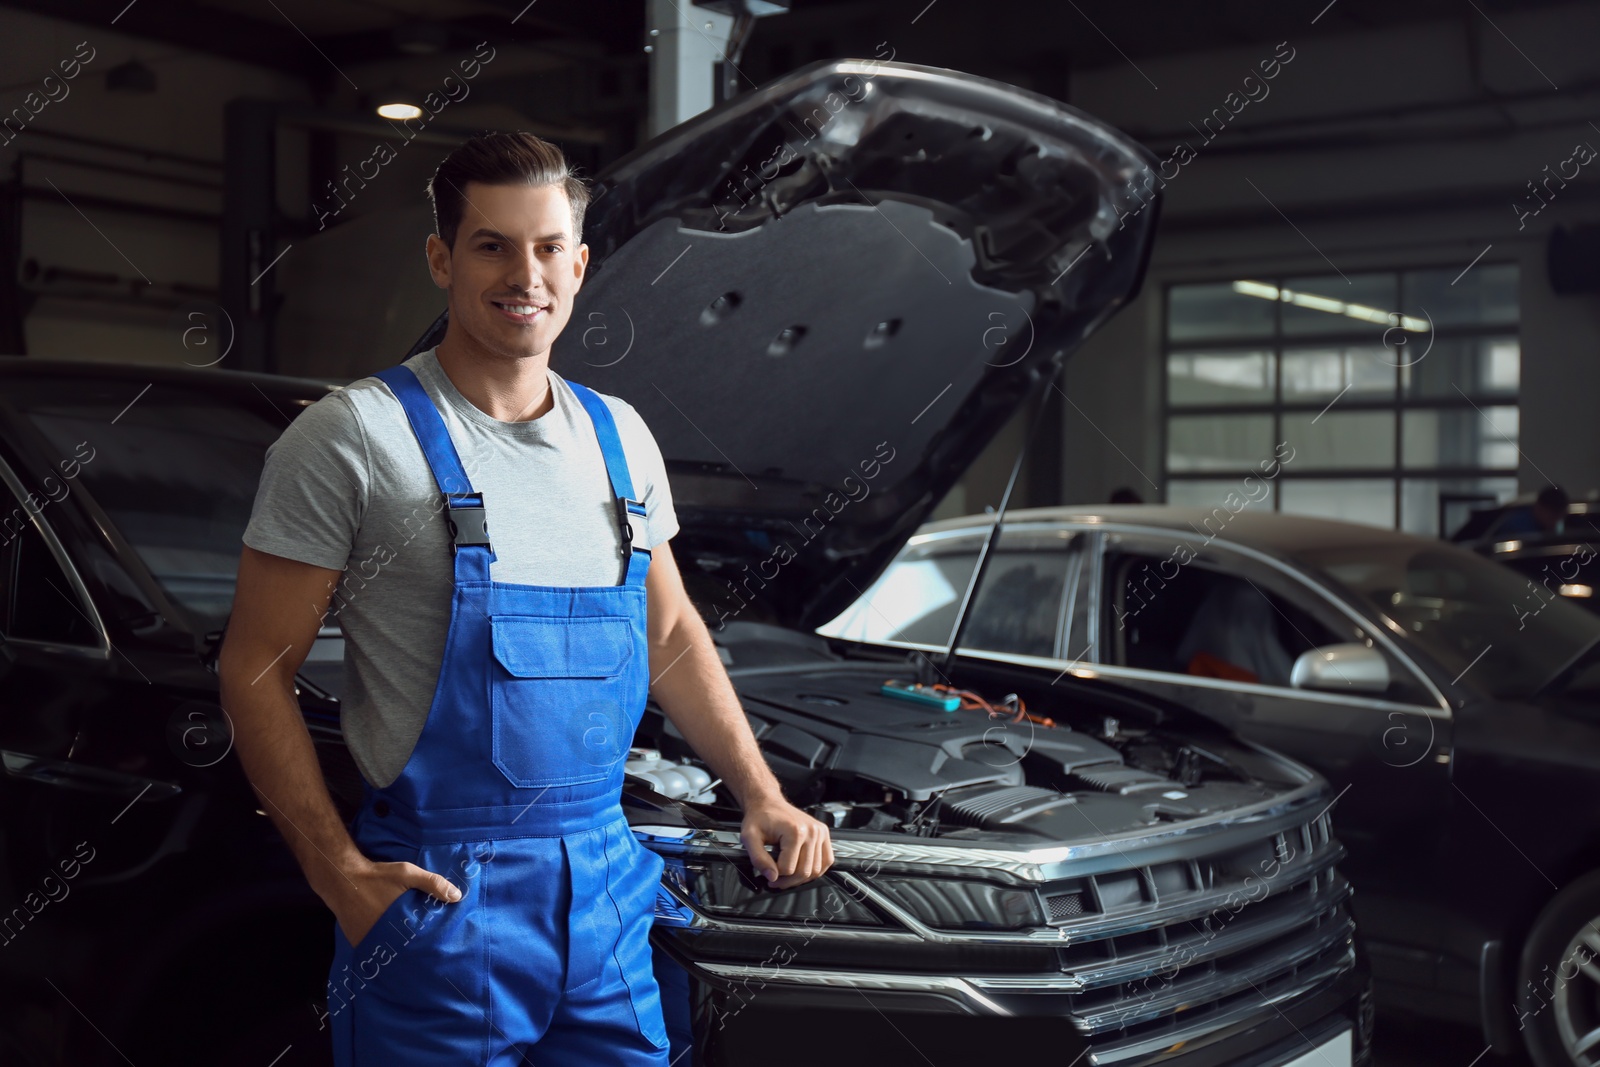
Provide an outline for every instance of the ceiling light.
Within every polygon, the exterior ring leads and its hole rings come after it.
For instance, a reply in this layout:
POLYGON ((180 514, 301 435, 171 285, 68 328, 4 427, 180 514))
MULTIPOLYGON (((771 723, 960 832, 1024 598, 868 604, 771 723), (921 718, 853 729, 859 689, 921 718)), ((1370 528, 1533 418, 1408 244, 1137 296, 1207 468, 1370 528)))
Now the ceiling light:
POLYGON ((390 102, 378 106, 376 111, 379 116, 387 119, 403 121, 417 118, 422 115, 422 109, 412 104, 401 102, 390 102))
POLYGON ((1427 333, 1430 327, 1425 320, 1366 306, 1252 281, 1242 280, 1231 283, 1235 292, 1268 300, 1277 300, 1300 307, 1332 314, 1338 314, 1364 321, 1400 327, 1411 332, 1427 333))

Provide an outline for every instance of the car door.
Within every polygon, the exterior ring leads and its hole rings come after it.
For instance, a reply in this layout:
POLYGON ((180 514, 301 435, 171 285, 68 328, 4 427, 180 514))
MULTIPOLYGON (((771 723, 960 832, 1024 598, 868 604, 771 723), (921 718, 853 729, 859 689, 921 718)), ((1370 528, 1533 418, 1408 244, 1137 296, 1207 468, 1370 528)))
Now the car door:
POLYGON ((4 820, 4 858, 8 884, 0 915, 0 945, 11 944, 37 917, 60 918, 51 904, 89 886, 125 880, 149 866, 171 836, 173 814, 166 803, 183 791, 164 774, 139 773, 153 768, 146 749, 163 741, 160 733, 145 738, 133 725, 160 688, 144 680, 114 680, 108 664, 121 653, 110 644, 99 614, 50 519, 50 509, 69 506, 29 496, 15 472, 0 459, 0 512, 15 518, 0 535, 0 639, 6 652, 0 664, 0 815, 4 820))
POLYGON ((1431 918, 1410 913, 1402 901, 1422 898, 1419 887, 1433 883, 1450 797, 1451 718, 1432 686, 1386 639, 1296 572, 1254 551, 1175 532, 1104 530, 1098 562, 1096 671, 1127 685, 1194 708, 1251 739, 1320 770, 1337 792, 1333 825, 1351 853, 1342 868, 1358 889, 1357 909, 1369 939, 1415 943, 1431 918), (1353 678, 1336 690, 1293 685, 1296 661, 1305 652, 1353 643, 1380 651, 1390 679, 1383 691, 1359 691, 1353 678))

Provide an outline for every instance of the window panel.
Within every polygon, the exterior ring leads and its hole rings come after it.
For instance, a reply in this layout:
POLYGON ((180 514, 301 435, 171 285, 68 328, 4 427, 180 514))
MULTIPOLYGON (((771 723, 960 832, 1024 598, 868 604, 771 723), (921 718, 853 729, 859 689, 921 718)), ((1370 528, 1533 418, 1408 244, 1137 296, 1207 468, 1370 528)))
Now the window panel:
POLYGON ((867 642, 898 641, 942 645, 948 642, 960 599, 974 567, 981 537, 964 536, 908 545, 883 573, 845 612, 816 630, 824 636, 867 642))
POLYGON ((1224 507, 1233 510, 1273 511, 1274 507, 1274 482, 1262 475, 1255 475, 1248 478, 1174 479, 1169 483, 1167 502, 1172 505, 1211 508, 1224 507))
POLYGON ((1176 353, 1168 355, 1168 403, 1174 406, 1228 404, 1271 404, 1275 397, 1273 354, 1269 351, 1244 351, 1240 352, 1194 352, 1176 353))
POLYGON ((1357 399, 1390 399, 1395 388, 1397 358, 1391 350, 1381 345, 1354 346, 1308 346, 1285 350, 1283 357, 1283 398, 1285 402, 1301 402, 1319 399, 1330 399, 1343 393, 1345 397, 1357 399))
POLYGON ((1394 469, 1394 416, 1392 411, 1339 412, 1335 407, 1332 411, 1285 413, 1282 417, 1282 431, 1285 442, 1295 451, 1286 454, 1285 466, 1292 471, 1371 468, 1394 469))
POLYGON ((1169 288, 1168 340, 1181 350, 1166 352, 1167 501, 1179 505, 1211 507, 1239 494, 1240 479, 1265 458, 1274 440, 1279 452, 1295 449, 1283 462, 1283 487, 1261 477, 1248 506, 1376 524, 1436 535, 1451 532, 1471 506, 1515 490, 1520 379, 1517 265, 1491 263, 1398 271, 1282 277, 1267 276, 1169 288), (1237 338, 1237 345, 1207 349, 1204 342, 1237 338), (1184 411, 1205 405, 1206 415, 1184 411))
POLYGON ((1003 531, 999 548, 986 567, 962 640, 962 648, 1049 657, 1056 653, 1056 635, 1062 621, 1062 598, 1069 563, 1078 555, 1063 548, 1006 551, 1003 531))
POLYGON ((1453 399, 1516 396, 1520 385, 1520 344, 1516 337, 1500 338, 1473 338, 1435 339, 1430 349, 1424 341, 1415 355, 1402 350, 1400 362, 1411 363, 1401 368, 1401 389, 1407 399, 1453 399))
POLYGON ((1517 442, 1520 410, 1515 406, 1498 405, 1479 408, 1410 410, 1403 414, 1403 462, 1406 468, 1463 467, 1515 468, 1518 463, 1517 442))
POLYGON ((1280 484, 1281 509, 1283 513, 1339 520, 1391 528, 1395 526, 1395 487, 1392 479, 1293 479, 1285 477, 1280 484))
POLYGON ((1235 287, 1246 283, 1225 282, 1221 283, 1173 286, 1169 291, 1168 336, 1171 341, 1202 341, 1224 338, 1269 337, 1274 331, 1275 306, 1273 301, 1249 295, 1235 287))
POLYGON ((1267 415, 1175 416, 1169 420, 1167 468, 1171 471, 1235 470, 1254 467, 1262 460, 1272 458, 1272 417, 1267 415))
POLYGON ((1407 478, 1402 481, 1400 527, 1404 531, 1426 536, 1447 537, 1464 523, 1473 509, 1507 502, 1516 495, 1517 485, 1515 477, 1487 477, 1481 478, 1444 479, 1407 478), (1443 521, 1441 526, 1441 500, 1443 521))
POLYGON ((1480 264, 1463 272, 1451 268, 1405 272, 1402 278, 1402 307, 1406 314, 1427 319, 1436 328, 1441 326, 1511 324, 1519 320, 1517 264, 1480 264))

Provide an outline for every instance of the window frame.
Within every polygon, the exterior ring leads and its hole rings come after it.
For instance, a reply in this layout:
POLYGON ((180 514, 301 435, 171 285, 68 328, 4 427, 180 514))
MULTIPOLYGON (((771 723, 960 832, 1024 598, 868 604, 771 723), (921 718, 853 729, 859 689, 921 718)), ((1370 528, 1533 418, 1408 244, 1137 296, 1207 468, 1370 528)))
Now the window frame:
MULTIPOLYGON (((74 562, 45 516, 46 507, 35 513, 28 513, 24 502, 30 494, 7 460, 0 455, 0 501, 9 500, 13 506, 21 508, 41 536, 43 542, 62 571, 78 602, 76 606, 88 620, 99 641, 92 645, 11 636, 0 632, 0 637, 8 647, 35 649, 49 654, 96 660, 110 660, 111 645, 107 629, 74 562)), ((8 602, 0 608, 0 620, 9 631, 13 623, 15 588, 9 585, 4 591, 8 602)), ((7 561, 15 558, 15 548, 9 544, 1 551, 7 561)))
POLYGON ((1088 656, 1089 673, 1113 677, 1146 678, 1176 685, 1193 685, 1314 701, 1401 711, 1452 719, 1452 706, 1433 678, 1389 635, 1341 599, 1288 564, 1258 550, 1219 539, 1198 547, 1179 530, 1108 522, 1099 526, 1101 532, 1096 593, 1092 610, 1103 616, 1110 606, 1105 587, 1109 576, 1102 557, 1114 548, 1107 535, 1120 534, 1169 545, 1182 539, 1196 550, 1196 563, 1202 548, 1232 560, 1207 561, 1210 567, 1226 575, 1273 573, 1273 590, 1284 596, 1283 586, 1289 586, 1322 609, 1316 615, 1345 619, 1411 675, 1413 684, 1431 699, 1425 703, 1409 703, 1366 694, 1346 695, 1326 691, 1201 677, 1110 663, 1108 641, 1097 640, 1088 656))
MULTIPOLYGON (((955 651, 957 655, 981 658, 1011 660, 1037 665, 1050 665, 1058 662, 1071 618, 1071 596, 1084 589, 1082 577, 1088 553, 1094 551, 1094 546, 1081 530, 1071 530, 1072 536, 1062 539, 1061 552, 1074 554, 1077 559, 1068 561, 1058 595, 1060 599, 1053 653, 1049 656, 1035 656, 962 646, 955 651)), ((974 556, 991 528, 987 525, 978 525, 913 535, 875 581, 852 604, 852 608, 871 592, 891 569, 901 563, 909 550, 937 541, 976 538, 974 556)), ((995 543, 996 552, 1005 552, 1007 534, 1020 532, 1057 533, 1067 529, 1056 523, 1024 520, 1014 525, 1006 522, 995 543)), ((829 637, 830 640, 843 640, 868 646, 943 653, 945 646, 928 643, 883 639, 869 641, 846 637, 829 637)), ((973 589, 973 607, 977 602, 982 586, 973 589)))
MULTIPOLYGON (((1431 341, 1515 339, 1520 352, 1517 390, 1493 397, 1407 397, 1403 382, 1406 363, 1405 350, 1373 337, 1376 326, 1307 334, 1285 334, 1282 300, 1273 300, 1272 333, 1263 337, 1228 336, 1182 341, 1171 340, 1173 290, 1189 286, 1212 285, 1248 280, 1284 288, 1309 273, 1303 270, 1253 274, 1248 277, 1203 277, 1164 282, 1162 290, 1160 333, 1160 392, 1159 457, 1164 500, 1169 500, 1173 482, 1239 481, 1260 474, 1255 466, 1211 470, 1175 471, 1170 468, 1171 420, 1191 416, 1269 416, 1272 421, 1272 442, 1284 441, 1284 416, 1321 415, 1337 400, 1340 413, 1381 412, 1393 416, 1393 445, 1391 461, 1388 467, 1331 467, 1284 471, 1273 482, 1387 480, 1393 488, 1392 529, 1404 530, 1404 490, 1407 481, 1446 481, 1501 478, 1517 479, 1518 468, 1475 465, 1406 466, 1404 453, 1405 415, 1421 411, 1482 413, 1484 408, 1514 407, 1519 413, 1519 430, 1513 446, 1520 446, 1521 382, 1521 310, 1519 297, 1516 319, 1510 323, 1434 326, 1431 341), (1284 400, 1284 354, 1319 345, 1334 347, 1381 344, 1396 355, 1388 397, 1284 400), (1270 353, 1272 400, 1259 404, 1235 403, 1173 404, 1170 357, 1193 353, 1252 350, 1270 353)), ((1392 280, 1397 307, 1405 309, 1407 274, 1454 268, 1423 264, 1359 272, 1355 277, 1386 276, 1392 280)), ((1441 489, 1433 536, 1448 536, 1443 527, 1445 498, 1453 491, 1441 489)), ((1275 484, 1269 498, 1271 511, 1283 512, 1281 484, 1275 484)), ((1516 260, 1498 260, 1483 266, 1516 266, 1520 285, 1522 265, 1516 260)))

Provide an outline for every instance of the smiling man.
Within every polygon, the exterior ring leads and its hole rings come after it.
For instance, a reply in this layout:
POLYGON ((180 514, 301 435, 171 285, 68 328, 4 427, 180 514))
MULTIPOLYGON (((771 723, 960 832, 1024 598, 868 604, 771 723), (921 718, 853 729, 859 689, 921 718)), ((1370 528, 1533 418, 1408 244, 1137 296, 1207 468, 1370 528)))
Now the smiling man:
POLYGON ((309 406, 270 449, 242 550, 235 605, 218 665, 241 759, 253 786, 337 922, 328 1000, 338 1065, 563 1063, 665 1065, 667 1041, 647 937, 662 861, 633 838, 619 804, 623 761, 649 694, 744 808, 742 838, 754 867, 779 889, 818 877, 834 861, 826 826, 788 803, 764 762, 704 624, 687 597, 668 540, 678 529, 661 454, 643 420, 628 403, 567 380, 549 367, 551 348, 568 321, 589 260, 581 233, 588 192, 555 146, 529 134, 494 133, 470 139, 441 163, 429 186, 438 228, 425 247, 432 280, 447 293, 448 329, 438 345, 309 406), (348 830, 334 809, 295 698, 294 680, 341 580, 346 659, 341 728, 367 784, 361 810, 348 830), (346 570, 369 562, 353 590, 346 570))

